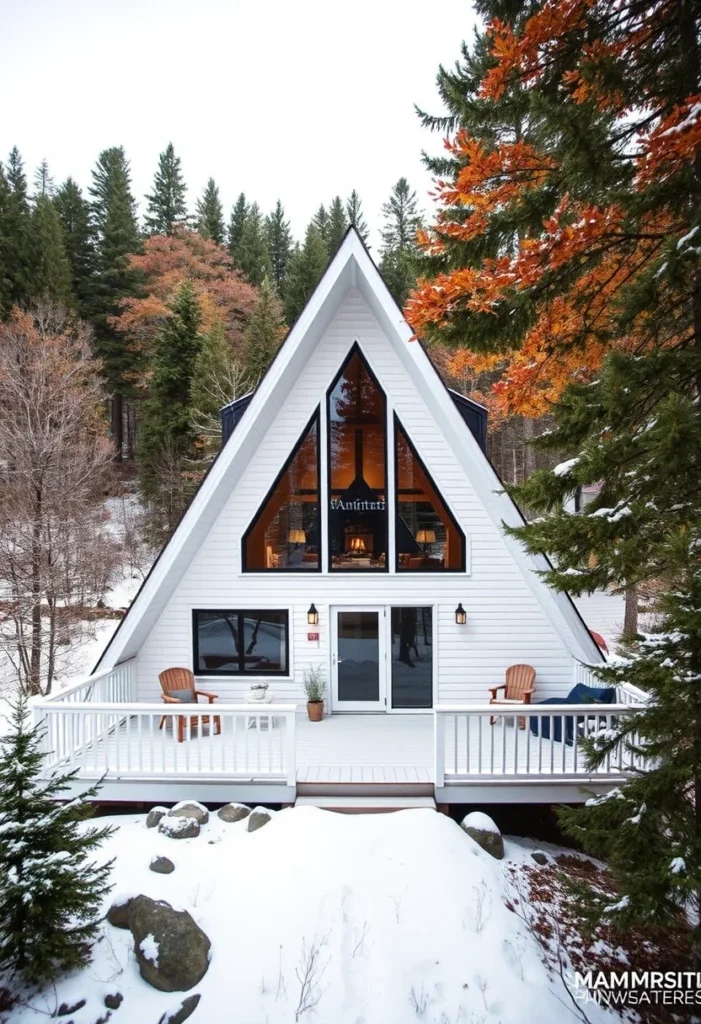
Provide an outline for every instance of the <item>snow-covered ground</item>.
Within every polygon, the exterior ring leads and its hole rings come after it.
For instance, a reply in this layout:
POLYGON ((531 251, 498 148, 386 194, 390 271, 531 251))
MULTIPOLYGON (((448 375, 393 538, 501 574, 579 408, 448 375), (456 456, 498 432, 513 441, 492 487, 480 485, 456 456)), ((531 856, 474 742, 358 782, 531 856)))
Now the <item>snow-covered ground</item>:
MULTIPOLYGON (((105 899, 105 910, 118 895, 143 893, 188 911, 212 941, 211 964, 204 978, 189 994, 201 993, 201 1000, 191 1019, 194 1024, 291 1024, 296 1020, 321 1024, 553 1024, 576 1019, 561 979, 548 975, 535 940, 520 918, 505 905, 511 895, 509 866, 531 864, 532 841, 505 839, 506 857, 500 863, 481 850, 451 819, 431 810, 411 810, 383 815, 340 815, 310 807, 281 811, 258 831, 247 833, 245 821, 226 825, 214 813, 198 838, 174 840, 145 827, 145 815, 109 818, 119 831, 104 847, 104 857, 115 857, 113 893, 105 899), (317 965, 311 985, 314 1007, 296 1016, 305 968, 314 953, 317 965), (173 874, 161 876, 148 870, 153 855, 165 854, 176 864, 173 874)), ((87 1005, 69 1016, 75 1024, 92 1024, 105 1013, 104 996, 118 991, 125 999, 111 1019, 156 1024, 164 1013, 179 1008, 184 994, 158 992, 140 978, 130 934, 104 923, 91 964, 27 1006, 13 1010, 11 1024, 38 1024, 61 1003, 74 1004, 85 997, 87 1005)), ((586 1011, 592 1024, 619 1020, 613 1013, 589 1004, 586 1011)))

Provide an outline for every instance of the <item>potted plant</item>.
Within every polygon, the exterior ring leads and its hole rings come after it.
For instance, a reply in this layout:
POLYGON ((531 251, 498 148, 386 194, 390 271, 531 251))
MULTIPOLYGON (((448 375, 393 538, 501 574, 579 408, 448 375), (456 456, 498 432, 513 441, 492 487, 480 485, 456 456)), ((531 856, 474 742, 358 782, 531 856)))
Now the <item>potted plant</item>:
POLYGON ((304 670, 303 679, 303 684, 307 700, 307 706, 308 716, 310 721, 321 721, 323 717, 324 703, 324 696, 326 689, 326 684, 324 680, 322 670, 320 666, 311 666, 304 670))
POLYGON ((268 682, 259 682, 250 684, 249 689, 249 699, 255 701, 265 701, 269 684, 268 682))

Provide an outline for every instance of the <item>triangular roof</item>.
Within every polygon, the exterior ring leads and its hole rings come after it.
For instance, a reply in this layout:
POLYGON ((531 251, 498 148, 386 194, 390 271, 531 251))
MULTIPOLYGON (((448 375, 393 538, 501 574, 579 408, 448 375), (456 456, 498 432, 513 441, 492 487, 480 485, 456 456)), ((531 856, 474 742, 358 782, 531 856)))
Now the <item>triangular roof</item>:
MULTIPOLYGON (((523 518, 449 396, 444 384, 389 291, 355 227, 351 226, 313 293, 256 390, 241 421, 215 461, 166 546, 160 554, 96 666, 110 667, 135 655, 157 621, 199 547, 222 510, 229 495, 302 370, 350 289, 358 290, 398 354, 415 387, 424 398, 494 524, 522 525, 523 518)), ((534 595, 572 655, 586 661, 601 660, 601 653, 568 595, 550 590, 537 573, 550 566, 545 558, 530 556, 519 542, 505 534, 504 540, 534 595)))

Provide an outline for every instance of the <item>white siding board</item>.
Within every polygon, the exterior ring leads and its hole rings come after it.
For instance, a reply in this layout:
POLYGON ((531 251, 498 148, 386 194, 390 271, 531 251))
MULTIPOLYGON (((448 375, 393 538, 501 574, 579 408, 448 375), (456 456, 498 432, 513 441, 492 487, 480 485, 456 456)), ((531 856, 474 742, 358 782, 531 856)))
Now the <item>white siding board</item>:
MULTIPOLYGON (((485 699, 488 687, 501 683, 507 666, 523 660, 537 669, 537 699, 568 692, 572 675, 572 659, 565 644, 524 579, 501 535, 390 343, 359 292, 350 290, 273 420, 209 530, 138 654, 139 699, 158 699, 158 673, 170 665, 192 665, 191 613, 193 608, 289 607, 291 626, 290 649, 292 678, 270 680, 278 699, 303 701, 302 671, 309 664, 321 664, 329 676, 329 607, 339 603, 402 604, 410 593, 413 600, 435 605, 439 702, 485 699), (241 574, 241 537, 317 406, 325 400, 326 391, 356 337, 405 429, 465 533, 469 551, 467 574, 358 574, 241 574), (306 610, 312 599, 320 613, 318 645, 307 641, 306 610), (462 628, 454 623, 454 610, 459 601, 467 609, 468 623, 462 628)), ((242 698, 249 680, 203 677, 201 685, 231 700, 242 698)), ((322 473, 326 456, 322 449, 322 473)))

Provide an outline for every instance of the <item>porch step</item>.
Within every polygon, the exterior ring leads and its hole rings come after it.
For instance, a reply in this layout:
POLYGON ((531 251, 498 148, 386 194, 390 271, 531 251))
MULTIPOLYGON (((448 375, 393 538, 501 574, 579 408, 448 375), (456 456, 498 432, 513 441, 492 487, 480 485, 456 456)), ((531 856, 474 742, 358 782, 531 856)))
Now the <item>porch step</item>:
POLYGON ((382 796, 378 797, 364 796, 330 796, 298 796, 295 802, 295 806, 315 806, 326 810, 344 813, 386 813, 406 809, 415 809, 419 808, 436 810, 436 804, 433 797, 421 796, 382 796))

